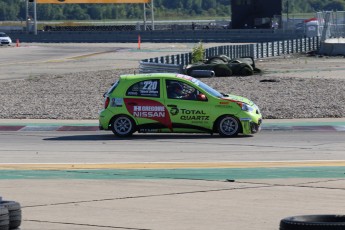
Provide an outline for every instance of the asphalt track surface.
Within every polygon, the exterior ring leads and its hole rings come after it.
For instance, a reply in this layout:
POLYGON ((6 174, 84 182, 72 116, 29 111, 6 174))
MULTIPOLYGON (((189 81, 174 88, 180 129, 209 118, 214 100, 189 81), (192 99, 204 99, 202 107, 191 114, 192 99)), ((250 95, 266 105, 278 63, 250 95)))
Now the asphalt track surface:
MULTIPOLYGON (((343 129, 344 122, 315 122, 316 127, 304 121, 303 125, 299 123, 270 123, 258 135, 233 138, 221 138, 217 135, 169 134, 164 135, 146 134, 136 134, 130 138, 122 139, 114 137, 111 132, 92 130, 75 131, 71 127, 95 127, 86 122, 78 125, 71 123, 56 123, 58 127, 70 127, 66 130, 24 129, 34 124, 20 125, 25 128, 9 131, 0 131, 0 187, 3 198, 19 201, 22 205, 23 217, 22 229, 151 229, 278 229, 280 219, 294 215, 317 214, 343 214, 344 207, 343 197, 345 190, 345 133, 343 129)), ((36 123, 35 127, 53 127, 52 123, 41 125, 36 123)))
MULTIPOLYGON (((253 136, 242 136, 235 138, 221 138, 216 135, 168 134, 164 135, 146 134, 136 134, 132 138, 120 139, 115 137, 109 132, 97 130, 97 121, 76 121, 0 120, 0 196, 7 200, 15 200, 21 203, 23 214, 21 229, 30 230, 42 229, 49 230, 72 229, 135 229, 169 230, 184 229, 240 229, 249 230, 256 229, 275 230, 279 228, 279 221, 286 216, 313 214, 344 214, 345 174, 345 119, 322 119, 320 120, 290 120, 265 121, 262 132, 253 136)), ((97 54, 99 50, 67 49, 74 54, 63 52, 56 56, 51 56, 50 49, 29 45, 25 51, 35 49, 40 50, 35 58, 24 55, 9 64, 3 64, 1 79, 7 80, 9 75, 15 79, 39 75, 45 65, 51 71, 62 71, 53 64, 60 63, 61 54, 66 55, 62 59, 67 71, 80 64, 77 57, 88 55, 91 59, 85 61, 94 63, 94 68, 103 61, 98 61, 105 53, 97 54), (37 68, 32 68, 33 64, 37 64, 37 68)), ((137 59, 147 56, 160 56, 153 52, 164 53, 161 48, 155 47, 151 54, 136 51, 135 43, 126 55, 121 55, 126 63, 131 62, 130 53, 134 53, 137 59)), ((4 48, 0 52, 12 49, 4 48)), ((180 51, 184 48, 172 51, 180 51)))

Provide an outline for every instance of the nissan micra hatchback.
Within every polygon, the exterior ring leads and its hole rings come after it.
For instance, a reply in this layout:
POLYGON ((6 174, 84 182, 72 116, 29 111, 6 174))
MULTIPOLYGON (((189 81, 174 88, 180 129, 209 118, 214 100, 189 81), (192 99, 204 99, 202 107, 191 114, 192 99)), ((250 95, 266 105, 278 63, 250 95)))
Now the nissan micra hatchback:
POLYGON ((117 137, 126 137, 131 135, 135 132, 150 133, 219 133, 220 136, 227 137, 232 137, 241 133, 247 135, 257 133, 260 129, 262 121, 262 116, 258 107, 251 101, 243 97, 221 93, 197 79, 186 75, 167 73, 155 73, 152 74, 122 75, 104 95, 104 109, 100 111, 99 118, 99 125, 101 130, 111 130, 117 137))

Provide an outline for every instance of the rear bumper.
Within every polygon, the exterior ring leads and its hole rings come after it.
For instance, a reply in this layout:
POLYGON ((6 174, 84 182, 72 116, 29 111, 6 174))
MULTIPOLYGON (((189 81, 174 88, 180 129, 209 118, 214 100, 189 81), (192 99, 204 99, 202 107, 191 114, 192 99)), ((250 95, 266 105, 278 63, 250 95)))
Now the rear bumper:
POLYGON ((99 113, 99 130, 109 130, 109 116, 106 110, 101 110, 99 113))

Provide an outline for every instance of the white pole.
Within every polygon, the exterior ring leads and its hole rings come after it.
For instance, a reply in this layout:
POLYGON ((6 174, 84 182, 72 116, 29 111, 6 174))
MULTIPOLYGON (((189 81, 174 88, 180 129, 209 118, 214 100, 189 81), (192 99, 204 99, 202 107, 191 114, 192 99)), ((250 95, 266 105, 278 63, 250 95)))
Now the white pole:
POLYGON ((37 5, 36 0, 34 0, 34 34, 37 35, 37 5))
POLYGON ((155 30, 154 19, 154 0, 151 0, 151 10, 152 24, 152 30, 155 30))
POLYGON ((144 29, 146 32, 146 19, 147 21, 146 16, 146 4, 145 6, 146 3, 143 4, 144 16, 144 29))
POLYGON ((26 33, 29 33, 29 19, 28 21, 29 17, 29 0, 26 0, 26 19, 25 17, 26 25, 26 33))

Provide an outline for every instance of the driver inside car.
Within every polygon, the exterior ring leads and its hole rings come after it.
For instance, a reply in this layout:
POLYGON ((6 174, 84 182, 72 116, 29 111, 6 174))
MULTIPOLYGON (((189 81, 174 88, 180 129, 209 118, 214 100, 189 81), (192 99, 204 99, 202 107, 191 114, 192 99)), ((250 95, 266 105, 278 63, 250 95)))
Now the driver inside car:
POLYGON ((167 87, 168 98, 174 99, 183 98, 183 88, 179 83, 175 82, 170 82, 170 83, 167 87))
POLYGON ((167 90, 168 98, 173 99, 193 100, 196 100, 197 97, 196 96, 197 91, 196 89, 189 86, 190 85, 185 84, 174 81, 168 81, 167 84, 167 90))

